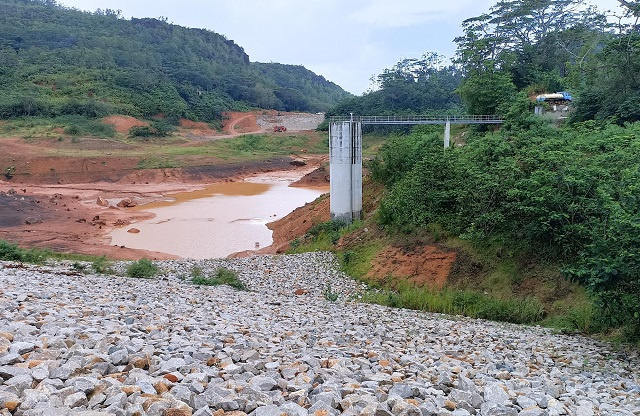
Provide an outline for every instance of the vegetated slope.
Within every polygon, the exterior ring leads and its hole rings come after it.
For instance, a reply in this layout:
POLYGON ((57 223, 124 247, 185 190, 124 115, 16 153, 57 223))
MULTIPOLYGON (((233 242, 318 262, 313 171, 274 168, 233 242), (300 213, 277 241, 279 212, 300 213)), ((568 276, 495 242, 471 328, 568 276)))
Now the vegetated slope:
POLYGON ((271 108, 281 110, 324 111, 351 94, 302 67, 295 67, 296 84, 291 82, 291 66, 268 64, 269 71, 263 70, 264 66, 251 63, 249 57, 239 45, 212 31, 181 27, 162 20, 147 18, 126 20, 110 9, 88 13, 63 7, 50 0, 0 0, 0 92, 0 117, 35 115, 83 114, 89 116, 103 115, 116 112, 139 117, 147 117, 160 113, 170 117, 187 117, 195 120, 210 121, 219 119, 221 111, 251 107, 271 108))
POLYGON ((377 90, 341 102, 327 113, 331 115, 344 115, 350 113, 360 115, 409 114, 454 114, 460 112, 462 104, 456 90, 462 79, 460 72, 455 66, 443 66, 444 58, 434 53, 424 54, 420 59, 403 59, 392 68, 388 69, 376 77, 377 90))

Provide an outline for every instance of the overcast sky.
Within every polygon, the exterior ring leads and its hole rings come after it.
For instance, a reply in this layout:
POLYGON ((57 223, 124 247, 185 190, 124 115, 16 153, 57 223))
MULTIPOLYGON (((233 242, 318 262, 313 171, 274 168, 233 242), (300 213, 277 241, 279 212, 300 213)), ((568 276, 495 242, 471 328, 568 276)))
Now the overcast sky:
MULTIPOLYGON (((477 16, 487 11, 498 0, 58 0, 58 4, 94 12, 97 8, 121 10, 124 17, 166 17, 170 22, 188 27, 205 28, 224 35, 244 48, 252 61, 300 64, 355 94, 363 94, 370 86, 370 78, 404 58, 417 58, 427 51, 433 51, 450 58, 455 52, 454 38, 461 34, 461 22, 467 18, 477 16)), ((617 0, 590 0, 602 10, 618 8, 617 0)))

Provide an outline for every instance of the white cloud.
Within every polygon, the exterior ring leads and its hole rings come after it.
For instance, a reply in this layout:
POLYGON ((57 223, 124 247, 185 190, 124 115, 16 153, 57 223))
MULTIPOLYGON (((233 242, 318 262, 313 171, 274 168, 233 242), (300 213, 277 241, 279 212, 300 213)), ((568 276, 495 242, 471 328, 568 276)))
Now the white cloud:
POLYGON ((363 9, 357 11, 352 14, 353 19, 361 23, 377 27, 388 28, 406 27, 431 21, 447 19, 458 15, 460 11, 466 8, 469 4, 478 3, 471 0, 458 0, 454 2, 438 1, 430 1, 408 0, 401 1, 375 0, 363 9))

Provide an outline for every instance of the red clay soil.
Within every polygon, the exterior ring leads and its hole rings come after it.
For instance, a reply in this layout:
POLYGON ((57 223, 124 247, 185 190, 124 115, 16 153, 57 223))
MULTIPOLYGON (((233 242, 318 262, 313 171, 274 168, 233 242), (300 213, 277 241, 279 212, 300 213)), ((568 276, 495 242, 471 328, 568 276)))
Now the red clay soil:
POLYGON ((424 286, 436 288, 442 288, 446 282, 456 258, 456 252, 445 252, 436 246, 413 247, 410 251, 395 247, 388 247, 376 256, 372 264, 372 268, 366 277, 373 280, 405 279, 417 286, 424 286))
POLYGON ((206 130, 212 130, 208 124, 204 122, 196 122, 191 120, 185 119, 180 119, 179 122, 180 127, 191 129, 206 130))
POLYGON ((168 259, 176 257, 166 254, 109 245, 108 231, 116 226, 124 226, 129 223, 147 218, 149 214, 138 212, 131 212, 124 209, 100 207, 96 204, 83 203, 79 195, 55 193, 53 189, 47 193, 35 193, 28 187, 18 188, 16 196, 4 193, 9 190, 0 183, 0 227, 0 239, 18 243, 21 247, 30 248, 36 247, 49 249, 59 252, 105 255, 110 258, 127 259, 149 258, 154 259, 168 259))
POLYGON ((324 166, 322 166, 309 173, 302 178, 298 181, 290 186, 298 187, 321 186, 326 186, 330 184, 329 170, 324 166))
POLYGON ((316 201, 311 203, 306 204, 302 207, 298 208, 288 215, 281 219, 268 224, 267 227, 273 231, 273 238, 274 242, 267 252, 274 253, 282 253, 287 250, 291 241, 306 234, 313 226, 330 220, 330 201, 329 196, 325 194, 316 201))
POLYGON ((261 128, 257 122, 257 113, 237 112, 222 112, 223 122, 223 131, 227 134, 233 135, 236 134, 245 133, 260 132, 261 128))
POLYGON ((103 123, 111 125, 115 128, 116 132, 120 133, 127 134, 132 127, 137 126, 148 126, 149 124, 145 122, 130 116, 118 115, 112 115, 102 119, 103 123))

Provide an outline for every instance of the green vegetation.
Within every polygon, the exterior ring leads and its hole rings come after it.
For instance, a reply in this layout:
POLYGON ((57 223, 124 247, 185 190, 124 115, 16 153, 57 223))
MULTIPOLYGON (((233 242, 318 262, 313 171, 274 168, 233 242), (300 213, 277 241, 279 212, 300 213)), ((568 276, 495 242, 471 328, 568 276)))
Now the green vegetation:
POLYGON ((146 259, 140 259, 140 260, 133 262, 127 267, 126 272, 127 276, 135 278, 151 278, 155 276, 158 272, 158 267, 151 262, 150 260, 146 259))
POLYGON ((63 130, 64 135, 73 136, 89 136, 101 138, 111 138, 115 137, 116 133, 113 126, 103 123, 99 120, 80 115, 64 115, 66 116, 46 117, 25 117, 17 118, 5 123, 0 126, 0 135, 7 135, 11 136, 20 135, 24 137, 49 137, 60 136, 58 129, 63 130))
POLYGON ((4 240, 0 240, 0 260, 32 263, 41 264, 52 255, 50 251, 39 249, 23 249, 14 244, 8 242, 4 240))
POLYGON ((499 240, 510 248, 514 256, 527 256, 558 264, 566 277, 587 287, 595 300, 601 328, 623 328, 629 337, 640 337, 640 261, 640 243, 638 230, 640 207, 637 196, 640 173, 640 125, 596 127, 588 123, 562 129, 534 119, 526 128, 517 128, 515 121, 510 129, 469 138, 466 146, 442 151, 440 138, 433 133, 419 129, 413 134, 402 139, 391 139, 373 165, 373 176, 388 185, 389 191, 382 202, 378 213, 380 224, 407 233, 436 223, 450 234, 483 246, 499 240))
MULTIPOLYGON (((109 9, 88 13, 61 6, 50 0, 0 0, 0 87, 4 92, 0 97, 0 118, 75 115, 94 119, 116 113, 148 118, 161 114, 172 120, 182 117, 204 121, 220 121, 222 111, 248 109, 252 107, 307 111, 324 111, 350 95, 334 84, 300 66, 252 63, 241 47, 222 36, 207 30, 186 28, 171 24, 164 19, 141 18, 123 19, 119 12, 109 9)), ((76 134, 72 127, 69 134, 76 134)))
POLYGON ((202 269, 198 267, 193 267, 191 274, 191 282, 196 285, 214 286, 223 285, 227 285, 238 290, 247 290, 243 282, 239 279, 237 274, 235 271, 225 268, 220 268, 214 273, 208 276, 204 275, 202 269))
MULTIPOLYGON (((444 302, 437 309, 458 311, 452 298, 472 296, 472 304, 498 301, 499 307, 473 307, 460 313, 478 316, 476 310, 510 310, 511 299, 527 304, 520 292, 528 292, 544 303, 548 316, 541 322, 563 328, 612 333, 626 340, 640 340, 640 259, 638 183, 640 176, 640 124, 628 124, 640 121, 639 30, 640 1, 621 2, 621 9, 628 19, 613 27, 603 13, 579 0, 510 0, 497 2, 489 12, 463 21, 464 35, 456 39, 458 48, 453 67, 442 67, 434 54, 419 60, 405 60, 378 77, 378 90, 346 102, 329 113, 370 114, 442 113, 461 111, 476 114, 503 114, 506 120, 499 132, 487 132, 487 128, 468 129, 459 147, 442 150, 441 128, 420 127, 405 135, 390 137, 370 166, 373 178, 387 187, 375 218, 386 233, 380 241, 429 232, 438 243, 459 250, 485 269, 474 271, 474 281, 451 281, 445 291, 434 297, 444 302), (533 115, 533 97, 539 93, 569 90, 575 98, 568 125, 557 127, 533 115), (405 90, 425 88, 440 92, 439 97, 461 97, 437 103, 427 90, 417 99, 405 90), (490 301, 478 295, 462 295, 470 286, 488 292, 490 301), (587 292, 583 293, 569 282, 579 283, 587 292)), ((367 265, 381 245, 370 241, 347 247, 341 258, 346 270, 358 277, 366 276, 367 265)), ((387 304, 430 309, 436 301, 419 289, 390 286, 381 296, 387 304)), ((320 236, 301 243, 324 247, 336 239, 333 231, 324 229, 320 236)), ((538 322, 542 316, 534 311, 532 319, 517 318, 523 322, 538 322)), ((494 311, 491 319, 502 319, 494 311)))
MULTIPOLYGON (((374 90, 366 93, 362 96, 347 99, 326 113, 330 116, 337 115, 343 116, 352 113, 359 115, 395 115, 418 114, 459 114, 462 110, 462 104, 456 91, 462 79, 460 72, 455 66, 443 66, 444 58, 434 53, 427 53, 419 59, 405 59, 399 62, 392 68, 386 70, 376 78, 374 90)), ((403 130, 407 132, 407 128, 376 126, 376 128, 367 127, 367 131, 385 132, 403 130)), ((328 123, 321 127, 328 130, 328 123)))
POLYGON ((62 253, 54 252, 50 250, 37 248, 27 249, 20 248, 18 245, 4 240, 0 240, 0 260, 5 261, 13 261, 37 264, 42 264, 49 260, 73 260, 72 268, 78 271, 82 271, 86 270, 86 266, 82 262, 91 262, 91 268, 97 273, 108 273, 110 270, 111 262, 104 256, 99 257, 88 255, 78 254, 62 253))
POLYGON ((456 39, 458 47, 456 62, 464 77, 458 90, 468 112, 485 114, 505 111, 504 105, 510 105, 514 91, 525 91, 528 95, 569 89, 576 99, 575 110, 572 115, 573 121, 608 120, 621 124, 640 120, 640 80, 635 76, 640 69, 640 37, 637 31, 637 18, 640 14, 637 1, 622 2, 618 13, 626 14, 629 19, 621 21, 619 26, 609 23, 604 13, 593 7, 586 7, 583 0, 511 0, 497 2, 488 13, 463 21, 464 35, 456 39))
POLYGON ((456 290, 452 289, 434 290, 427 288, 416 288, 405 282, 401 282, 395 289, 370 291, 364 296, 364 301, 395 307, 419 310, 436 313, 443 313, 453 315, 462 315, 475 318, 522 324, 531 324, 540 322, 544 316, 544 310, 542 305, 536 298, 512 298, 505 300, 497 299, 471 290, 456 290))
POLYGON ((332 302, 336 302, 337 301, 339 297, 339 293, 338 292, 334 292, 331 285, 329 284, 328 283, 323 292, 323 293, 325 300, 332 302))
POLYGON ((94 272, 100 274, 106 274, 111 272, 111 263, 104 255, 94 259, 91 264, 91 267, 94 272))

